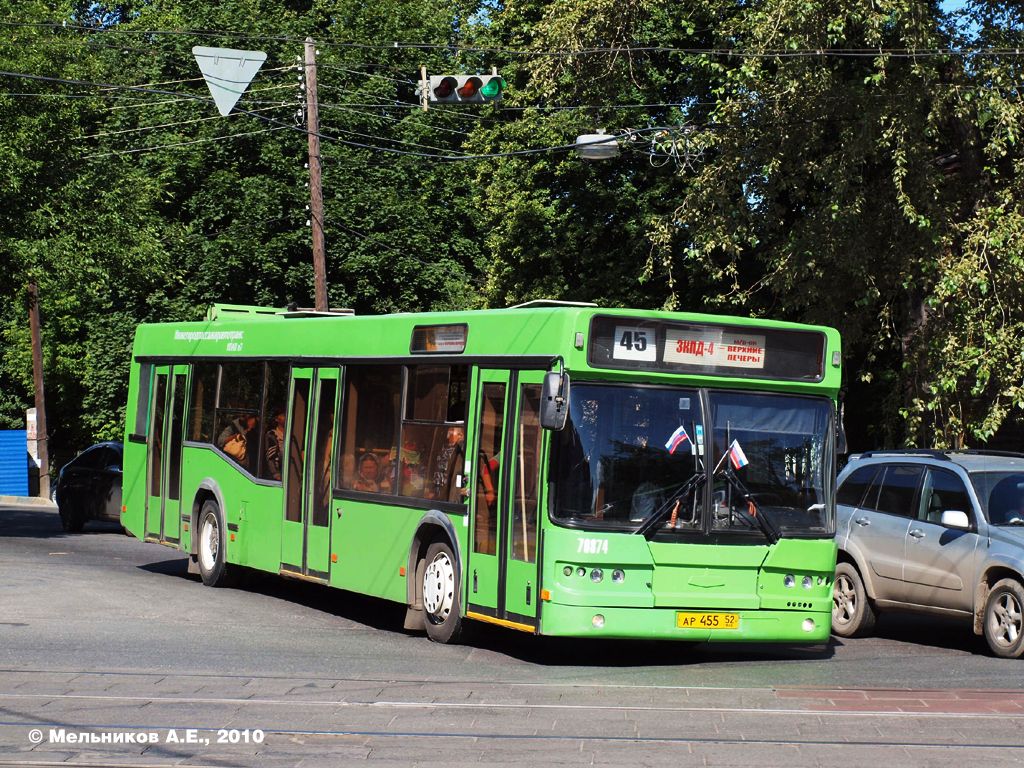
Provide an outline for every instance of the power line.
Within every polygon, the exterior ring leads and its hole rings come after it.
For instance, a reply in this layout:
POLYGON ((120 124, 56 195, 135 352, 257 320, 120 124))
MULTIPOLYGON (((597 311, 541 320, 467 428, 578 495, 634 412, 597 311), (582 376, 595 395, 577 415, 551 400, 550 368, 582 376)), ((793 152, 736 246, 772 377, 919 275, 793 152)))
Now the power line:
MULTIPOLYGON (((375 113, 352 108, 345 105, 336 105, 320 103, 319 106, 322 109, 330 109, 348 112, 370 118, 399 122, 405 121, 408 117, 396 117, 391 115, 375 113)), ((470 132, 455 129, 415 122, 409 124, 424 128, 435 131, 465 136, 472 136, 470 132)))
MULTIPOLYGON (((180 126, 215 120, 225 120, 239 114, 232 112, 225 116, 218 115, 209 117, 198 118, 155 125, 105 132, 83 136, 71 137, 70 141, 77 141, 110 136, 127 134, 180 126)), ((286 106, 296 106, 299 102, 292 102, 270 107, 266 107, 250 110, 252 112, 258 112, 276 109, 286 106)), ((56 143, 52 141, 48 143, 56 143)))
MULTIPOLYGON (((198 82, 210 79, 216 80, 222 82, 236 84, 248 84, 252 80, 235 80, 223 78, 213 75, 174 80, 136 84, 135 87, 151 87, 194 82, 198 82)), ((280 67, 263 69, 258 70, 260 75, 268 73, 278 72, 298 69, 294 64, 280 67)))
MULTIPOLYGON (((318 45, 348 49, 380 51, 385 50, 429 50, 456 53, 488 53, 512 56, 537 56, 570 57, 601 54, 618 55, 640 53, 654 53, 746 58, 843 58, 882 57, 897 58, 1021 56, 1021 47, 955 48, 869 47, 848 48, 810 47, 798 49, 747 49, 723 47, 683 47, 644 45, 630 46, 600 46, 572 49, 515 49, 502 47, 395 41, 375 43, 361 43, 322 38, 317 40, 318 45)), ((67 29, 95 34, 158 35, 235 38, 281 42, 303 43, 305 38, 282 35, 267 35, 229 31, 128 29, 121 27, 98 28, 75 24, 50 22, 16 22, 0 21, 1 26, 67 29)))
POLYGON ((415 87, 418 82, 407 78, 400 78, 394 77, 377 72, 365 72, 327 63, 317 63, 318 69, 325 69, 337 71, 342 71, 351 74, 368 77, 375 77, 415 87))
POLYGON ((105 157, 126 155, 159 150, 213 142, 283 130, 288 126, 262 129, 248 132, 238 133, 223 136, 164 144, 155 146, 108 152, 83 156, 81 159, 86 160, 105 157))
MULTIPOLYGON (((368 139, 377 139, 408 146, 434 150, 438 152, 447 152, 445 148, 422 144, 417 143, 400 139, 395 139, 382 136, 377 136, 340 128, 332 128, 331 130, 345 134, 368 139)), ((332 134, 323 134, 329 136, 332 134)))
MULTIPOLYGON (((320 133, 315 133, 320 138, 353 147, 383 153, 424 158, 439 161, 461 161, 491 159, 570 151, 575 149, 575 144, 569 144, 504 152, 467 155, 463 154, 436 154, 410 151, 364 144, 320 133)), ((47 76, 0 71, 0 77, 10 77, 88 87, 120 88, 129 91, 175 95, 176 92, 105 83, 96 83, 87 81, 57 78, 47 76)), ((272 125, 309 135, 308 130, 247 110, 237 109, 239 113, 246 114, 272 125)), ((198 95, 182 94, 186 98, 209 103, 212 99, 198 95)), ((626 135, 635 135, 662 128, 649 127, 630 131, 626 135)), ((620 137, 610 134, 609 141, 620 137)))

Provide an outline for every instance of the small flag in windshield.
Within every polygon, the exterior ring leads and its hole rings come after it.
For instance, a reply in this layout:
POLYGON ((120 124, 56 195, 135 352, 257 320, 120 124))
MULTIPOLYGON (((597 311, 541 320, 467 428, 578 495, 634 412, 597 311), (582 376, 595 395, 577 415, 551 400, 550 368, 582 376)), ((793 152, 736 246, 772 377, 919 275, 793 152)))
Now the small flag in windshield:
POLYGON ((728 451, 729 458, 735 469, 740 469, 750 463, 737 440, 733 440, 728 451))
POLYGON ((674 454, 677 448, 685 442, 689 441, 689 437, 684 426, 681 425, 674 431, 665 445, 670 454, 674 454))

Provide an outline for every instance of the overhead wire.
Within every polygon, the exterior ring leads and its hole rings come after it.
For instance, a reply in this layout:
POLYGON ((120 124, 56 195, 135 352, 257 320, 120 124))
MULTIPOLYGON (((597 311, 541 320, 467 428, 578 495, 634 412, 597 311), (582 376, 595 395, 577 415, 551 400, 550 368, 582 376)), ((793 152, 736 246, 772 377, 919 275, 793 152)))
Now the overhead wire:
MULTIPOLYGON (((172 122, 113 131, 103 132, 84 136, 70 137, 69 141, 76 141, 155 130, 217 120, 226 120, 239 114, 232 112, 225 116, 219 115, 172 122)), ((265 107, 249 110, 251 112, 258 112, 288 107, 296 106, 299 102, 291 102, 269 107, 265 107)))
MULTIPOLYGON (((375 119, 380 119, 395 122, 402 122, 406 120, 406 117, 396 117, 391 115, 369 112, 343 105, 325 104, 321 102, 318 105, 319 109, 323 109, 344 111, 364 116, 375 119)), ((471 137, 472 133, 451 128, 421 123, 412 123, 413 126, 426 128, 430 130, 471 137)))
MULTIPOLYGON (((346 49, 379 51, 386 50, 429 50, 459 53, 488 53, 512 56, 539 56, 570 57, 601 54, 617 55, 639 53, 655 53, 747 58, 839 57, 844 58, 874 57, 911 58, 962 56, 1021 56, 1021 47, 929 48, 873 46, 836 48, 826 46, 791 49, 749 49, 729 47, 700 47, 645 45, 599 46, 570 49, 519 49, 496 46, 480 46, 445 43, 394 41, 371 43, 341 41, 328 37, 322 37, 316 40, 317 45, 346 49)), ((95 34, 156 35, 235 38, 281 42, 304 43, 306 38, 296 36, 256 34, 251 32, 125 28, 121 26, 100 28, 64 22, 20 22, 0 21, 0 26, 66 29, 95 34)))
MULTIPOLYGON (((440 161, 473 160, 520 156, 550 152, 568 151, 574 148, 573 144, 507 152, 474 155, 458 154, 441 154, 417 152, 364 144, 317 132, 316 135, 323 139, 354 147, 390 154, 427 158, 440 161)), ((111 87, 136 92, 167 94, 173 95, 178 92, 119 85, 110 83, 98 83, 80 80, 5 71, 0 71, 0 77, 10 77, 88 87, 111 87)), ((287 123, 243 109, 238 109, 239 113, 246 114, 273 125, 308 135, 312 133, 305 128, 287 123)), ((213 99, 193 94, 183 94, 183 98, 209 103, 213 99)))
POLYGON ((288 126, 281 126, 215 137, 163 144, 154 146, 113 151, 82 156, 81 159, 86 160, 115 156, 128 155, 170 148, 174 148, 218 141, 284 130, 288 126))

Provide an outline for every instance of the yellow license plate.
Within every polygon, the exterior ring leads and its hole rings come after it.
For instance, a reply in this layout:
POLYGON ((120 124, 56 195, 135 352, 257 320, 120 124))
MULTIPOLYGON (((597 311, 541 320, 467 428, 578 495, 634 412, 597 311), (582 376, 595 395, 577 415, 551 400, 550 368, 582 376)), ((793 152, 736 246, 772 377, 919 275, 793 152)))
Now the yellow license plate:
POLYGON ((738 614, 728 613, 678 612, 676 618, 676 627, 691 629, 726 630, 739 630, 740 618, 738 614))

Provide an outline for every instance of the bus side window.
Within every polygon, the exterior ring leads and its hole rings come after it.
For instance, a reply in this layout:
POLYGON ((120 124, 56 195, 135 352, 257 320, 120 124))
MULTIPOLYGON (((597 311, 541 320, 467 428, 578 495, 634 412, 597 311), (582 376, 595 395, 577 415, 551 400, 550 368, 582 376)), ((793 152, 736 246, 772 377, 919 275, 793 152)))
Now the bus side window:
POLYGON ((226 363, 221 366, 221 377, 214 429, 216 437, 215 445, 244 469, 253 475, 257 473, 262 428, 259 422, 262 397, 264 368, 263 363, 226 363))
POLYGON ((394 473, 398 451, 398 442, 402 387, 402 366, 363 366, 353 365, 346 368, 340 460, 336 462, 336 487, 367 492, 394 493, 393 478, 387 473, 394 473), (364 464, 364 472, 370 475, 373 463, 377 465, 376 481, 371 477, 360 478, 358 471, 360 462, 364 464))
POLYGON ((465 427, 469 375, 467 366, 447 366, 424 365, 408 367, 406 411, 402 429, 402 450, 400 458, 399 494, 456 503, 464 499, 464 484, 456 483, 455 479, 462 473, 466 458, 465 427))
POLYGON ((287 363, 269 362, 267 368, 262 422, 263 427, 262 444, 259 456, 259 477, 268 480, 281 481, 284 452, 289 367, 287 363))
POLYGON ((195 442, 212 443, 213 439, 213 425, 219 374, 219 364, 211 362, 198 362, 193 366, 192 387, 190 401, 188 439, 195 442))

